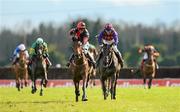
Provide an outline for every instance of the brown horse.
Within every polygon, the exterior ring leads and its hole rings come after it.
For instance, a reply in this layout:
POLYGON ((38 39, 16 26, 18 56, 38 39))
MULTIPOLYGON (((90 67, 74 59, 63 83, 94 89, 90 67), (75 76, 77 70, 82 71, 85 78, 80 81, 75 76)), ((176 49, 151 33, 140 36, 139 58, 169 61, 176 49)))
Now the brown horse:
POLYGON ((150 89, 152 84, 152 80, 155 76, 156 70, 156 64, 154 60, 155 60, 155 56, 159 56, 159 53, 155 53, 153 49, 150 47, 148 48, 147 49, 146 47, 145 52, 147 52, 148 58, 144 63, 142 66, 141 71, 143 77, 144 87, 145 89, 146 87, 146 79, 149 78, 148 87, 150 89))
MULTIPOLYGON (((95 83, 96 71, 96 67, 95 69, 91 63, 89 63, 90 69, 89 67, 88 81, 90 85, 91 86, 95 86, 96 84, 95 83)), ((96 57, 97 59, 98 53, 95 47, 91 45, 88 50, 89 50, 89 54, 94 58, 95 61, 96 57)), ((87 84, 86 88, 88 86, 88 82, 87 84)))
POLYGON ((78 101, 78 97, 80 96, 80 92, 79 88, 80 80, 84 81, 81 83, 83 84, 82 87, 83 93, 82 97, 82 101, 87 101, 88 99, 87 100, 86 90, 86 86, 88 82, 87 83, 88 79, 87 81, 88 78, 89 66, 87 58, 86 59, 84 52, 83 54, 82 44, 78 41, 74 41, 73 44, 74 60, 74 62, 70 64, 70 69, 72 73, 73 77, 73 80, 75 88, 76 102, 78 101))
POLYGON ((26 57, 25 51, 20 51, 19 54, 18 62, 15 64, 13 68, 14 68, 14 70, 16 77, 16 86, 19 92, 21 87, 22 89, 23 87, 24 83, 26 87, 27 86, 28 80, 28 76, 27 65, 28 61, 26 57))
POLYGON ((102 87, 104 98, 104 100, 106 100, 109 94, 110 91, 111 94, 111 99, 116 99, 116 89, 117 79, 118 79, 121 67, 120 63, 118 63, 118 59, 115 54, 113 50, 112 45, 108 45, 104 44, 103 46, 102 57, 99 62, 99 66, 97 68, 97 72, 99 73, 102 87))

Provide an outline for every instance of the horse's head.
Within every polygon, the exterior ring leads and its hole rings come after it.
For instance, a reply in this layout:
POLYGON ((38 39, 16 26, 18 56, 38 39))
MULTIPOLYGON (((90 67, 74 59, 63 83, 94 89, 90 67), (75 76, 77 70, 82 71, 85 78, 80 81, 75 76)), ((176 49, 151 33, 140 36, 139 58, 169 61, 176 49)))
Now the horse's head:
POLYGON ((146 53, 147 51, 148 59, 153 60, 154 56, 154 50, 150 47, 149 47, 145 49, 146 53))
POLYGON ((19 64, 21 67, 25 67, 27 62, 25 50, 21 51, 19 53, 19 64))
POLYGON ((74 41, 73 44, 73 49, 74 55, 78 58, 80 58, 81 57, 83 52, 82 43, 79 41, 74 41))
POLYGON ((43 45, 41 44, 37 44, 36 49, 37 58, 42 59, 43 57, 43 45))
POLYGON ((112 45, 110 45, 104 44, 103 47, 103 63, 105 67, 111 66, 110 65, 112 62, 112 56, 113 52, 112 45))

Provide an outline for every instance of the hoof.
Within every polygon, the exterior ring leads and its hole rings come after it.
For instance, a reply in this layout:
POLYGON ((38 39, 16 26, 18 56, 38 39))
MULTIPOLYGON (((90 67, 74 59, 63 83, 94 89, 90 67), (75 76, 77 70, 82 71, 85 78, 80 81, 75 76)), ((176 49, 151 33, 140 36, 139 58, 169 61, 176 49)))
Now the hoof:
POLYGON ((40 96, 43 96, 43 93, 40 93, 40 96))
POLYGON ((81 100, 83 101, 88 101, 88 99, 86 98, 84 99, 81 100))

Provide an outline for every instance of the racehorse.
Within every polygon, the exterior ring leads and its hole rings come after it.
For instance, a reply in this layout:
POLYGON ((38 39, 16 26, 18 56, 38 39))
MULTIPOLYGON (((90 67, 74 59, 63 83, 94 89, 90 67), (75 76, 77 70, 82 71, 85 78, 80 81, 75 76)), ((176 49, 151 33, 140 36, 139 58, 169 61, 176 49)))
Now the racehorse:
POLYGON ((158 56, 158 54, 154 53, 154 51, 150 48, 145 49, 146 53, 147 51, 148 58, 144 63, 142 66, 141 71, 141 73, 143 77, 144 88, 146 88, 146 79, 149 78, 148 87, 150 89, 152 84, 152 80, 155 76, 156 70, 155 60, 154 62, 155 58, 155 56, 158 56))
MULTIPOLYGON (((87 83, 88 81, 91 86, 95 86, 96 84, 95 83, 96 71, 96 67, 95 69, 91 63, 89 63, 89 70, 88 79, 87 83)), ((89 50, 89 54, 94 58, 94 60, 97 58, 98 54, 97 49, 92 45, 91 45, 88 50, 89 50)), ((86 86, 87 88, 88 84, 88 82, 86 86)))
POLYGON ((28 61, 26 57, 25 51, 20 51, 19 53, 19 57, 17 62, 14 66, 14 70, 16 77, 16 86, 19 92, 21 87, 22 89, 23 87, 24 83, 26 87, 27 86, 28 80, 28 76, 27 65, 28 61))
POLYGON ((43 94, 43 87, 46 87, 48 82, 47 75, 47 69, 46 60, 43 55, 43 46, 41 45, 37 45, 35 49, 36 55, 35 54, 32 58, 31 73, 32 86, 32 90, 31 93, 33 94, 37 91, 36 82, 37 78, 41 78, 41 82, 40 83, 41 87, 40 92, 40 96, 44 95, 43 94))
POLYGON ((118 58, 116 56, 114 51, 113 50, 112 45, 110 45, 104 44, 102 50, 103 48, 102 55, 102 56, 100 60, 98 65, 100 65, 97 68, 97 72, 99 73, 100 77, 100 79, 102 87, 104 98, 104 100, 106 100, 109 94, 110 91, 111 95, 111 99, 116 99, 116 89, 117 79, 119 76, 120 71, 121 67, 119 62, 118 64, 118 58))
POLYGON ((70 65, 70 69, 73 76, 73 80, 75 88, 75 93, 76 97, 75 98, 77 103, 78 101, 78 97, 80 96, 80 92, 79 88, 80 80, 84 81, 81 83, 83 84, 82 87, 83 93, 82 97, 82 101, 87 101, 88 99, 87 100, 86 90, 86 86, 88 82, 87 83, 88 79, 87 81, 88 77, 89 67, 88 61, 84 53, 83 52, 82 43, 78 41, 74 41, 73 44, 74 60, 70 65))

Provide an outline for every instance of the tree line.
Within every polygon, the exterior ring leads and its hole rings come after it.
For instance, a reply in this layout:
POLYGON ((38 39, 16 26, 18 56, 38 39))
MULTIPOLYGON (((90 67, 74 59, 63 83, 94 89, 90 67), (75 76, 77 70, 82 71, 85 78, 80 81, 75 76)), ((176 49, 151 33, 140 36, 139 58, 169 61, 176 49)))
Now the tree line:
MULTIPOLYGON (((17 30, 15 27, 14 30, 3 27, 0 32, 0 66, 10 66, 11 64, 10 58, 16 46, 21 43, 25 43, 28 49, 29 49, 32 44, 38 37, 42 37, 48 44, 50 59, 52 61, 53 65, 60 64, 63 66, 65 66, 72 51, 71 45, 72 41, 68 33, 71 28, 75 27, 78 21, 81 20, 85 22, 88 30, 90 34, 90 40, 89 38, 90 43, 94 45, 98 48, 98 44, 97 40, 96 35, 100 33, 106 23, 103 19, 100 18, 96 20, 91 20, 87 18, 78 19, 73 22, 65 22, 60 24, 56 24, 52 22, 46 23, 41 23, 35 28, 27 32, 23 29, 17 30)), ((126 67, 138 67, 140 64, 142 58, 142 54, 138 54, 138 48, 142 48, 145 44, 153 44, 158 51, 160 52, 160 56, 157 60, 160 66, 180 66, 180 21, 174 21, 171 25, 167 25, 163 23, 159 22, 156 23, 151 26, 146 25, 142 24, 134 24, 122 21, 112 22, 112 23, 119 35, 119 43, 118 48, 121 52, 125 62, 126 67)))

